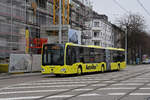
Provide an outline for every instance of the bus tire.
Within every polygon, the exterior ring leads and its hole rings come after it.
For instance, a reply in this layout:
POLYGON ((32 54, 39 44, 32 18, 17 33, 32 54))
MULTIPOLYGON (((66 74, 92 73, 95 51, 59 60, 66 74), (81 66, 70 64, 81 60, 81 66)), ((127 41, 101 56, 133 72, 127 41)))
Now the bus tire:
POLYGON ((55 74, 56 77, 61 77, 63 75, 59 74, 55 74))
POLYGON ((120 64, 118 64, 118 72, 120 69, 120 64))
POLYGON ((77 75, 80 75, 78 76, 82 75, 82 67, 80 65, 77 69, 77 75))
POLYGON ((101 67, 101 72, 104 72, 105 71, 104 66, 103 64, 101 67))

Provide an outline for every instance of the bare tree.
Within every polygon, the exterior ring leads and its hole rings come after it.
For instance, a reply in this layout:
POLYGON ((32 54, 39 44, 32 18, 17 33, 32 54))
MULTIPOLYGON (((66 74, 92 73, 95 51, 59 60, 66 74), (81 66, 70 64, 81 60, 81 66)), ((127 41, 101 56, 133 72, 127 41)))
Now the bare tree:
POLYGON ((126 27, 127 31, 127 35, 128 41, 127 43, 128 45, 127 49, 128 48, 127 52, 128 56, 128 63, 130 63, 130 61, 133 65, 134 61, 135 63, 137 58, 141 58, 142 52, 142 48, 144 41, 142 38, 144 38, 144 36, 146 33, 144 31, 146 26, 145 24, 144 17, 141 16, 143 15, 135 14, 128 14, 130 15, 126 15, 122 17, 122 18, 118 20, 118 23, 121 28, 126 27))

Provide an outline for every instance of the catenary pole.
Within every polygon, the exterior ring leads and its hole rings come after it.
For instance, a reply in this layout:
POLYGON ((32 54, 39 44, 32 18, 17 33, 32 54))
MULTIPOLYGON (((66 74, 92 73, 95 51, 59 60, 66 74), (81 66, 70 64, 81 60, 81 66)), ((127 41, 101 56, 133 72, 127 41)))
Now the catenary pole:
POLYGON ((128 41, 127 43, 128 39, 127 41, 128 38, 127 27, 125 29, 125 60, 127 64, 127 55, 128 47, 127 49, 128 45, 128 41))

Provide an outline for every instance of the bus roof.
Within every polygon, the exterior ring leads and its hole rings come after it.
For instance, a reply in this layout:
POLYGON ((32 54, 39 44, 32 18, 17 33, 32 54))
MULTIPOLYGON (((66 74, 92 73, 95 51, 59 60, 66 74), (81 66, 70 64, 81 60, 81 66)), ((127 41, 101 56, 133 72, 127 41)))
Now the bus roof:
POLYGON ((106 47, 97 46, 93 45, 82 45, 71 43, 66 43, 66 45, 77 46, 85 47, 94 48, 98 48, 105 49, 114 50, 125 51, 125 49, 119 48, 106 47))

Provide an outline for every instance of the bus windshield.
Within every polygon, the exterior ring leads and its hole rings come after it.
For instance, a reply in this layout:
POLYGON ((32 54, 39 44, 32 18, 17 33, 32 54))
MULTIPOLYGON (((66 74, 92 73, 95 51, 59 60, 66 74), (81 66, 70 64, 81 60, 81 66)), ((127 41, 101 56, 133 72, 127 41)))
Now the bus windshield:
POLYGON ((46 44, 48 45, 44 45, 43 48, 42 61, 42 65, 45 65, 43 66, 48 65, 64 65, 64 51, 65 45, 55 44, 46 44))

